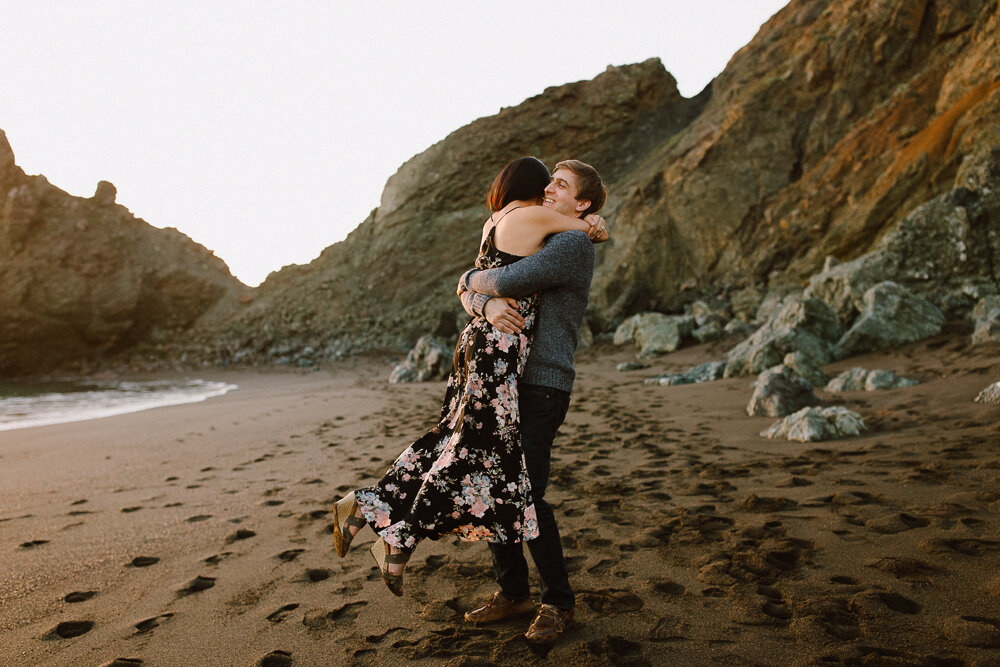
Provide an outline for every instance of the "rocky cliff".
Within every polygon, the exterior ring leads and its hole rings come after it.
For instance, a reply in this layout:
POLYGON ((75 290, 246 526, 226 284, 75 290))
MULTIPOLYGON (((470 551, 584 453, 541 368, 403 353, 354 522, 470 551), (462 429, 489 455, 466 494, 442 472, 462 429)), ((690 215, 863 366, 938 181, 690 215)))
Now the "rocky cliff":
POLYGON ((900 219, 924 201, 953 188, 961 162, 983 148, 1000 144, 1000 12, 996 3, 983 0, 937 3, 926 0, 795 0, 774 16, 711 85, 711 98, 698 118, 672 142, 651 150, 642 167, 615 183, 616 196, 609 210, 618 224, 596 281, 597 304, 612 318, 636 306, 674 309, 686 286, 797 283, 821 267, 827 255, 842 260, 864 254, 900 219))
MULTIPOLYGON (((549 163, 571 155, 596 164, 613 187, 606 213, 612 223, 613 239, 599 251, 589 322, 595 329, 608 330, 630 313, 650 309, 671 311, 700 294, 749 287, 803 286, 829 255, 842 262, 863 255, 916 206, 954 189, 963 160, 983 160, 982 152, 1000 144, 1000 11, 995 1, 973 0, 939 3, 928 0, 794 0, 771 19, 700 96, 684 100, 658 60, 608 70, 593 80, 561 86, 462 128, 403 165, 387 183, 380 205, 346 240, 326 249, 315 262, 274 273, 258 291, 254 305, 205 339, 221 347, 223 357, 301 362, 374 347, 406 348, 424 332, 452 332, 458 307, 452 291, 457 276, 471 264, 485 210, 482 197, 495 172, 511 157, 533 153, 549 163)), ((987 246, 983 260, 968 270, 987 292, 1000 290, 1000 262, 987 238, 999 212, 990 209, 972 221, 965 243, 987 246)))
POLYGON ((3 345, 19 359, 49 358, 59 340, 62 357, 113 350, 175 330, 168 355, 217 362, 305 364, 374 348, 406 350, 424 333, 451 336, 462 313, 453 292, 458 275, 472 263, 485 217, 484 193, 498 170, 511 158, 532 153, 550 164, 570 156, 591 162, 603 172, 613 191, 606 208, 613 239, 599 250, 588 321, 594 331, 610 331, 632 312, 678 310, 698 297, 743 295, 743 311, 768 290, 805 287, 825 266, 845 265, 816 284, 843 292, 843 318, 850 315, 858 294, 842 286, 858 264, 878 266, 871 280, 897 280, 927 297, 950 315, 963 315, 982 297, 1000 290, 1000 43, 1000 8, 994 0, 793 0, 732 58, 725 71, 695 98, 684 99, 658 60, 609 69, 594 79, 551 88, 515 107, 464 126, 403 165, 387 182, 379 206, 343 241, 327 248, 309 265, 287 267, 271 275, 243 308, 226 309, 239 289, 218 260, 174 231, 152 230, 131 218, 103 188, 90 201, 65 197, 39 177, 26 178, 7 156, 0 160, 2 216, 3 345))
POLYGON ((622 179, 641 162, 649 147, 673 137, 700 112, 705 98, 683 99, 677 91, 676 82, 655 59, 641 64, 610 69, 592 80, 549 89, 519 105, 463 127, 404 164, 387 182, 378 208, 343 241, 327 248, 309 265, 289 267, 270 276, 256 292, 254 303, 221 328, 202 333, 203 339, 220 348, 223 360, 304 361, 375 348, 406 349, 422 334, 433 331, 446 336, 454 332, 459 303, 454 293, 458 275, 474 261, 482 226, 489 213, 484 204, 486 191, 496 173, 513 157, 532 153, 550 164, 572 155, 598 165, 612 182, 622 179))
POLYGON ((145 342, 157 342, 188 328, 209 311, 234 307, 245 287, 231 275, 223 261, 175 229, 158 229, 133 216, 115 201, 115 186, 102 180, 92 198, 73 197, 50 184, 41 176, 28 176, 16 165, 14 155, 4 133, 0 130, 0 375, 33 374, 72 364, 85 369, 92 359, 145 342))

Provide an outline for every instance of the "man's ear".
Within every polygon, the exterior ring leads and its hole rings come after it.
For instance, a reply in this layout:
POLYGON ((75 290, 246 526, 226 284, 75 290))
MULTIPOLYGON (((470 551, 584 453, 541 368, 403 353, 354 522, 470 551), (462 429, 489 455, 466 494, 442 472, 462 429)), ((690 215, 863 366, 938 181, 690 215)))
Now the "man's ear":
POLYGON ((591 206, 591 200, 578 200, 575 206, 575 210, 578 214, 583 212, 591 206))

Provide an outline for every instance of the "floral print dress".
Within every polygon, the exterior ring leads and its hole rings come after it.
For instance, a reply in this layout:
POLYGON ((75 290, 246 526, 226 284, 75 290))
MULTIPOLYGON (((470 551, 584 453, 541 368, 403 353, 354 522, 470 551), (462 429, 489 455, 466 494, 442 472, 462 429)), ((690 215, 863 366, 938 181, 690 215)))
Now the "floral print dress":
MULTIPOLYGON (((538 535, 537 521, 520 439, 517 383, 526 363, 536 318, 536 294, 519 300, 519 310, 526 324, 519 336, 498 331, 484 318, 473 318, 459 336, 439 423, 408 447, 396 460, 377 484, 354 492, 366 521, 393 547, 410 550, 423 538, 436 539, 445 534, 456 534, 463 539, 506 543, 532 539, 538 535)), ((495 226, 487 233, 475 265, 481 270, 509 264, 521 258, 498 250, 493 242, 495 226)))

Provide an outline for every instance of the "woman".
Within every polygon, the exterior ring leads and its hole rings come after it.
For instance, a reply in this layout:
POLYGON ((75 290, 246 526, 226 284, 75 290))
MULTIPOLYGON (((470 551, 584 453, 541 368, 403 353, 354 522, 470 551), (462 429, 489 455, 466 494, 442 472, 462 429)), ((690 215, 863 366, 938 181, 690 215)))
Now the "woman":
MULTIPOLYGON (((533 539, 538 533, 518 427, 517 380, 525 366, 535 322, 535 294, 517 302, 525 324, 520 334, 504 333, 482 318, 472 319, 458 339, 439 424, 405 450, 376 485, 356 490, 334 505, 334 542, 337 553, 343 558, 359 528, 370 524, 380 536, 371 549, 387 587, 396 595, 402 595, 402 571, 418 541, 454 533, 467 540, 483 539, 504 543, 533 539)), ((601 216, 588 216, 588 221, 564 216, 540 205, 551 176, 546 168, 537 158, 525 157, 510 162, 495 179, 486 200, 492 212, 484 227, 476 268, 485 269, 506 265, 539 251, 550 234, 571 230, 585 231, 596 243, 607 239, 601 216)))

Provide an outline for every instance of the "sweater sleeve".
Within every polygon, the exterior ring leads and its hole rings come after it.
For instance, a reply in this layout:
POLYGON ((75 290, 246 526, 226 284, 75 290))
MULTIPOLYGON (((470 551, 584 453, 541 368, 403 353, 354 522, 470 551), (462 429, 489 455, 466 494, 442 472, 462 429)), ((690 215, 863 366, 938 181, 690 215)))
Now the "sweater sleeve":
POLYGON ((463 290, 458 294, 464 309, 472 317, 484 317, 483 310, 487 301, 492 297, 488 295, 480 294, 466 290, 463 290))
POLYGON ((502 267, 485 270, 471 270, 462 276, 460 286, 469 291, 483 295, 520 298, 548 288, 571 284, 582 275, 590 277, 593 270, 595 255, 592 243, 585 233, 578 231, 570 231, 553 235, 539 252, 502 267))

